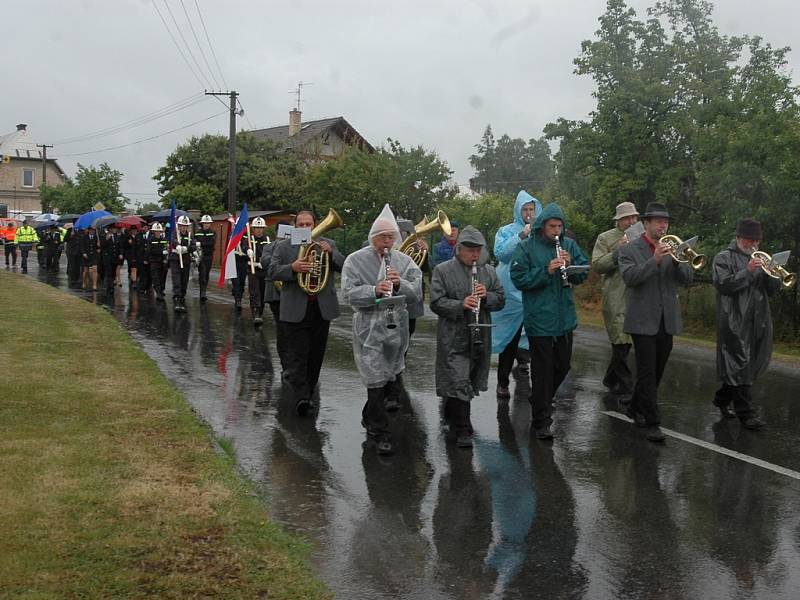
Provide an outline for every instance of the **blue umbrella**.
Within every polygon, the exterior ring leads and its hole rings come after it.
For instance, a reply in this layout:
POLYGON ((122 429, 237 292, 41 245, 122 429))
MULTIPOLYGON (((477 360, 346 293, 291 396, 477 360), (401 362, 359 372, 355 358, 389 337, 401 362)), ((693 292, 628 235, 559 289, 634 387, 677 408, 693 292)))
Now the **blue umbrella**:
POLYGON ((59 217, 59 215, 52 213, 45 213, 41 214, 34 218, 34 222, 38 222, 57 221, 59 217))
POLYGON ((74 225, 74 229, 86 229, 92 226, 93 222, 97 219, 104 216, 111 216, 110 212, 103 210, 95 210, 82 214, 76 221, 74 225))

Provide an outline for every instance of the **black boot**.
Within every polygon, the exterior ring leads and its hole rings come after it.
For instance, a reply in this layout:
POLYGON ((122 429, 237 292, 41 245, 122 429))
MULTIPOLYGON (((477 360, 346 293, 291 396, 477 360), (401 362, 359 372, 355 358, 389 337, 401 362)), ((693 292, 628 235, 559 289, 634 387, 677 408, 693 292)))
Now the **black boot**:
POLYGON ((368 388, 367 393, 368 399, 362 410, 362 426, 367 430, 367 435, 375 441, 378 454, 392 454, 391 436, 388 427, 388 421, 384 405, 385 399, 385 388, 368 388))
POLYGON ((264 311, 256 307, 254 307, 251 309, 254 316, 253 321, 255 326, 261 326, 263 322, 262 313, 264 311))
POLYGON ((470 448, 473 446, 472 437, 472 428, 470 420, 470 402, 452 398, 452 409, 454 413, 453 420, 457 446, 463 448, 470 448))
POLYGON ((234 305, 236 312, 241 311, 242 305, 241 298, 235 298, 234 305))

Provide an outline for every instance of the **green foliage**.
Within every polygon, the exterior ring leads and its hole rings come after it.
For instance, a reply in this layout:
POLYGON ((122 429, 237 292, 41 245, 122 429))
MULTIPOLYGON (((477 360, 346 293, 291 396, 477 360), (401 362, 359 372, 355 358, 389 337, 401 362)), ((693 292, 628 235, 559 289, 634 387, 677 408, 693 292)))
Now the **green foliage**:
POLYGON ((524 189, 535 195, 540 194, 554 176, 554 164, 548 142, 543 138, 531 138, 527 143, 521 138, 511 138, 504 134, 499 140, 495 140, 491 127, 488 124, 480 143, 476 145, 477 153, 470 156, 470 163, 477 175, 471 180, 471 187, 480 192, 493 192, 515 195, 520 189, 524 189))
POLYGON ((106 163, 102 163, 99 167, 78 165, 74 180, 68 179, 64 185, 56 187, 48 186, 42 190, 42 204, 57 210, 62 214, 71 213, 81 214, 90 210, 98 202, 102 202, 108 211, 117 213, 126 209, 126 198, 120 195, 119 184, 123 177, 122 173, 112 168, 106 163))
POLYGON ((147 202, 140 205, 137 210, 137 214, 142 215, 146 214, 150 212, 156 212, 162 209, 161 205, 155 202, 147 202))
POLYGON ((489 193, 477 196, 460 195, 450 200, 441 207, 451 220, 457 220, 462 227, 470 224, 482 232, 491 251, 494 246, 494 236, 500 227, 513 221, 513 211, 515 196, 499 193, 489 193))

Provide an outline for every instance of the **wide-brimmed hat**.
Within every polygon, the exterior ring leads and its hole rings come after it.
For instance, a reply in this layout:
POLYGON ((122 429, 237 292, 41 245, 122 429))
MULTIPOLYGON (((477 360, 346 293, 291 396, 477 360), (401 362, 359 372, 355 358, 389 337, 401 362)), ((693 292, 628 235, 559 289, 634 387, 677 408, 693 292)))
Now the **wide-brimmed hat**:
POLYGON ((761 223, 757 220, 752 218, 745 218, 738 223, 736 230, 736 236, 739 237, 752 240, 761 240, 763 235, 761 223))
POLYGON ((643 219, 654 218, 664 218, 671 219, 668 211, 665 205, 661 203, 651 202, 647 204, 645 213, 642 216, 643 219))
POLYGON ((635 206, 632 202, 622 202, 616 206, 616 212, 613 220, 616 221, 629 216, 638 216, 639 214, 635 206))

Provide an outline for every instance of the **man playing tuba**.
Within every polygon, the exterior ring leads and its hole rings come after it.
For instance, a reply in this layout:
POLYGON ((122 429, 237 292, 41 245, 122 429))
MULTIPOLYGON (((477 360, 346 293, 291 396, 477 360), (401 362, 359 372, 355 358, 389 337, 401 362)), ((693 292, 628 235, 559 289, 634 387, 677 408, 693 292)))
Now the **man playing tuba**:
MULTIPOLYGON (((316 294, 310 294, 298 284, 297 274, 313 272, 317 265, 307 256, 300 258, 300 248, 292 245, 290 238, 276 243, 268 268, 268 278, 282 283, 279 321, 276 326, 281 328, 286 344, 284 379, 292 388, 296 403, 296 411, 299 416, 312 415, 316 407, 313 396, 318 380, 326 348, 330 322, 339 315, 339 307, 332 273, 328 276, 322 289, 316 294)), ((344 259, 332 239, 317 237, 316 241, 323 252, 328 255, 330 268, 336 271, 341 271, 344 259)), ((314 230, 316 221, 312 211, 303 210, 296 215, 295 227, 314 230)))

